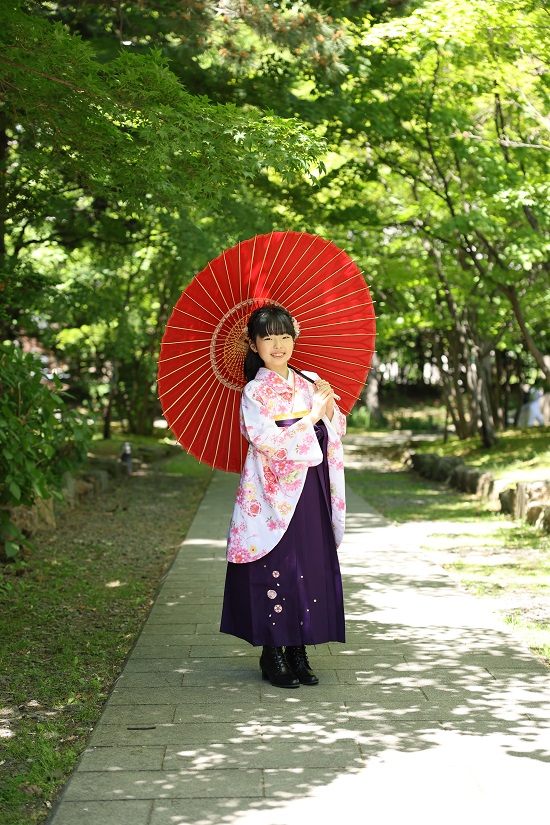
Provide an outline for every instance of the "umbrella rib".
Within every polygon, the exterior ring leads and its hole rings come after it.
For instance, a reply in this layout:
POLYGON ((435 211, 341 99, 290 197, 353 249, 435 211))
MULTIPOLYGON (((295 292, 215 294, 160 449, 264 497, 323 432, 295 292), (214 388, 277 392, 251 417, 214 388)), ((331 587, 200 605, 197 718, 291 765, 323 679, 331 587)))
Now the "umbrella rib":
MULTIPOLYGON (((305 280, 301 281, 294 279, 289 285, 287 277, 284 282, 285 289, 289 289, 297 283, 300 285, 289 294, 283 291, 284 300, 287 301, 291 299, 299 291, 321 272, 326 266, 329 266, 340 256, 341 252, 340 250, 333 258, 323 264, 305 280)), ((310 268, 325 251, 326 247, 323 247, 317 255, 312 260, 307 263, 306 270, 310 268)), ((336 273, 331 271, 328 277, 331 277, 336 273)), ((341 269, 348 265, 348 261, 346 263, 341 269)), ((341 270, 336 270, 337 272, 341 270)))
POLYGON ((273 230, 270 234, 269 232, 269 238, 262 263, 260 270, 260 274, 264 273, 265 263, 271 244, 271 242, 273 238, 273 230))
MULTIPOLYGON (((325 323, 321 325, 309 326, 307 328, 304 332, 308 332, 312 329, 318 329, 322 328, 326 326, 333 326, 345 323, 349 325, 352 322, 348 319, 336 322, 325 323)), ((366 306, 369 306, 370 304, 361 303, 350 307, 345 307, 349 311, 355 309, 362 309, 366 306)), ((354 319, 354 324, 362 320, 366 321, 370 318, 363 319, 354 319)))
MULTIPOLYGON (((211 312, 205 307, 197 301, 188 293, 184 293, 186 298, 192 301, 203 310, 213 317, 216 321, 216 324, 213 324, 214 328, 217 324, 219 319, 211 312)), ((197 317, 187 312, 176 305, 173 309, 191 317, 197 317)), ((208 321, 204 321, 204 323, 209 323, 208 321)))
MULTIPOLYGON (((207 415, 214 402, 216 401, 216 392, 221 392, 221 386, 217 385, 219 386, 213 390, 208 403, 207 407, 201 413, 203 420, 207 415)), ((205 450, 212 427, 214 423, 214 415, 210 415, 211 420, 210 427, 206 436, 204 440, 205 442, 200 458, 199 456, 199 461, 201 460, 205 450)), ((192 447, 199 433, 198 427, 192 440, 189 445, 189 450, 192 447)))
MULTIPOLYGON (((198 330, 194 328, 190 328, 178 326, 170 324, 167 324, 166 329, 174 329, 182 331, 197 332, 203 332, 202 330, 198 330)), ((198 341, 211 341, 212 337, 211 335, 207 337, 192 339, 193 342, 198 341)), ((163 343, 177 343, 173 342, 169 341, 163 343)), ((180 343, 187 343, 187 341, 179 342, 180 343)))
MULTIPOLYGON (((277 285, 279 290, 286 284, 293 271, 315 243, 318 239, 317 237, 313 237, 308 247, 303 252, 298 260, 286 274, 284 279, 277 285)), ((296 242, 288 254, 284 262, 279 268, 279 274, 283 271, 287 262, 300 242, 302 236, 298 235, 296 242)), ((321 255, 324 250, 324 245, 323 247, 313 260, 316 260, 321 255)))
MULTIPOLYGON (((208 296, 222 315, 224 314, 224 310, 219 306, 217 302, 214 298, 208 291, 204 284, 203 284, 200 276, 204 273, 204 269, 203 271, 197 274, 191 283, 196 283, 196 285, 201 287, 201 288, 208 296)), ((220 291, 214 274, 210 263, 208 264, 218 287, 218 291, 220 291)))
POLYGON ((252 252, 250 260, 250 266, 248 279, 247 284, 247 300, 251 299, 250 298, 250 289, 252 281, 252 272, 254 261, 255 252, 256 246, 256 240, 257 236, 255 236, 253 240, 253 245, 252 252))
MULTIPOLYGON (((173 427, 192 403, 195 399, 205 388, 205 384, 203 384, 180 412, 171 424, 170 426, 173 427)), ((193 419, 195 414, 194 412, 189 419, 189 420, 181 432, 180 435, 185 432, 185 431, 193 419)), ((209 390, 211 386, 215 386, 215 383, 217 380, 213 374, 210 377, 211 383, 207 390, 209 390)), ((194 386, 198 383, 198 379, 188 388, 189 389, 194 386)), ((183 397, 183 393, 178 399, 178 401, 183 397)), ((174 404, 170 405, 174 407, 174 404)))
POLYGON ((239 303, 243 303, 243 288, 241 268, 241 242, 239 241, 237 245, 238 272, 238 278, 237 282, 239 286, 239 303))
MULTIPOLYGON (((183 393, 165 410, 163 410, 165 414, 176 404, 180 401, 183 396, 187 391, 191 390, 200 379, 200 377, 191 383, 192 384, 187 385, 183 393)), ((165 396, 175 387, 171 387, 170 389, 163 392, 162 396, 159 395, 159 399, 165 396)), ((189 374, 188 378, 190 378, 198 372, 200 368, 196 368, 194 371, 189 374)))
MULTIPOLYGON (((189 338, 184 340, 172 341, 164 341, 161 346, 175 345, 190 344, 189 338)), ((196 338, 192 339, 192 343, 207 342, 211 342, 212 336, 202 338, 196 338)), ((190 329, 186 331, 194 332, 195 330, 190 329)), ((185 329, 183 328, 177 328, 180 329, 185 329)))
MULTIPOLYGON (((183 355, 188 356, 186 355, 194 354, 200 352, 204 352, 204 347, 200 347, 200 348, 192 350, 186 350, 186 352, 171 356, 162 357, 159 361, 159 366, 164 363, 171 360, 178 359, 182 359, 183 355)), ((178 343, 176 342, 163 342, 162 347, 167 343, 178 343)), ((180 342, 183 343, 189 343, 187 342, 180 342)))
MULTIPOLYGON (((225 419, 225 415, 227 410, 227 406, 231 397, 229 391, 225 395, 225 406, 224 410, 222 414, 222 418, 221 423, 219 421, 219 429, 215 452, 213 457, 212 464, 214 466, 216 465, 217 457, 219 449, 222 433, 223 424, 225 419)), ((206 438, 205 440, 205 446, 199 460, 202 460, 206 447, 206 438)), ((208 435, 210 435, 210 429, 208 435)), ((214 422, 212 420, 212 425, 214 422)))
MULTIPOLYGON (((330 271, 328 275, 320 281, 315 282, 315 287, 319 288, 328 281, 335 278, 342 271, 349 267, 349 261, 336 270, 330 271)), ((300 285, 291 295, 286 297, 285 300, 290 300, 299 290, 304 288, 307 284, 321 272, 324 267, 332 263, 334 259, 333 259, 315 272, 312 276, 302 283, 300 285)), ((354 272, 351 277, 340 283, 348 283, 346 282, 357 276, 358 272, 354 272)), ((337 286, 341 285, 339 282, 337 286)))
MULTIPOLYGON (((325 361, 334 361, 342 365, 342 358, 333 357, 325 355, 322 360, 325 361)), ((346 359, 344 363, 347 365, 358 367, 362 367, 365 365, 360 362, 356 362, 346 359)), ((366 352, 365 351, 362 347, 360 352, 366 352)), ((337 374, 339 373, 334 373, 337 374)))
POLYGON ((209 262, 208 266, 218 289, 218 293, 222 296, 224 300, 226 305, 226 309, 225 311, 221 308, 219 306, 212 296, 208 292, 205 286, 199 281, 202 288, 215 304, 223 316, 227 310, 230 310, 231 308, 227 302, 220 287, 214 270, 211 263, 209 262))
POLYGON ((266 287, 267 285, 267 279, 270 276, 274 266, 280 253, 287 236, 288 236, 289 232, 287 229, 284 233, 284 237, 279 245, 275 256, 272 262, 269 270, 266 276, 266 287))
MULTIPOLYGON (((210 394, 210 398, 205 409, 200 409, 197 407, 196 411, 190 416, 188 421, 180 434, 181 436, 186 431, 191 424, 197 413, 199 413, 204 420, 215 398, 214 394, 217 388, 214 382, 214 385, 210 384, 206 389, 208 394, 210 394)), ((190 451, 199 433, 198 427, 193 438, 189 444, 188 449, 190 451)))
POLYGON ((225 268, 226 272, 227 280, 231 294, 232 301, 234 307, 237 302, 234 295, 231 281, 228 267, 226 258, 226 254, 225 249, 222 255, 225 268))
MULTIPOLYGON (((164 381, 171 376, 190 365, 195 363, 205 358, 206 358, 205 365, 208 365, 209 361, 208 356, 205 352, 200 356, 190 361, 187 361, 183 364, 182 364, 172 371, 161 376, 159 380, 164 381)), ((173 387, 169 388, 173 390, 173 387)), ((163 393, 164 396, 167 393, 163 393)))
MULTIPOLYGON (((332 374, 345 379, 346 380, 350 380, 350 376, 338 372, 332 369, 328 370, 331 374, 332 374)), ((319 370, 319 365, 311 365, 310 363, 310 367, 313 366, 315 372, 315 368, 319 370)), ((360 366, 365 368, 363 369, 367 369, 366 365, 359 364, 355 366, 360 366)), ((340 391, 340 388, 338 388, 338 391, 340 391)))
MULTIPOLYGON (((332 350, 336 349, 340 350, 353 351, 353 352, 357 351, 357 347, 345 347, 336 345, 332 345, 314 344, 315 350, 322 349, 328 349, 332 350)), ((307 346, 307 343, 302 343, 299 350, 298 355, 302 352, 302 346, 307 346)), ((364 351, 370 352, 374 352, 374 350, 360 348, 364 351)))
MULTIPOLYGON (((374 338, 374 332, 369 333, 369 332, 346 333, 330 332, 330 340, 341 337, 348 339, 351 337, 358 337, 356 338, 367 336, 374 338)), ((325 335, 311 335, 310 336, 308 332, 307 339, 305 342, 307 344, 310 339, 316 339, 320 338, 325 339, 328 337, 325 335)), ((316 343, 315 346, 319 346, 316 343)))
MULTIPOLYGON (((334 292, 347 284, 351 281, 356 281, 358 275, 362 275, 362 272, 355 272, 343 281, 339 281, 333 285, 332 290, 329 295, 333 301, 340 301, 347 297, 347 295, 336 296, 332 294, 334 292)), ((340 271, 346 267, 341 267, 329 275, 316 285, 321 286, 340 272, 340 271)), ((370 296, 369 290, 365 282, 361 281, 361 286, 356 289, 355 292, 365 292, 370 296)), ((301 309, 312 301, 317 299, 313 298, 300 306, 301 309)))
MULTIPOLYGON (((305 280, 300 282, 298 287, 288 296, 284 291, 282 295, 285 301, 290 300, 298 291, 302 289, 326 267, 330 265, 342 254, 342 250, 339 250, 336 255, 328 261, 327 261, 305 280)), ((325 280, 334 276, 343 269, 349 265, 350 261, 349 260, 335 271, 331 271, 325 280)), ((324 247, 319 253, 308 265, 309 268, 320 256, 324 250, 324 247)))
MULTIPOLYGON (((329 298, 331 299, 322 304, 323 309, 335 303, 338 303, 354 296, 360 293, 364 293, 366 291, 362 288, 358 289, 341 296, 336 296, 329 298)), ((303 306, 310 304, 316 299, 312 299, 303 306)), ((345 311, 347 308, 347 306, 342 306, 341 311, 345 311)), ((305 321, 304 314, 300 315, 301 320, 305 321)), ((307 312, 315 311, 316 308, 310 308, 307 312)), ((370 301, 365 301, 363 305, 369 305, 370 301)))

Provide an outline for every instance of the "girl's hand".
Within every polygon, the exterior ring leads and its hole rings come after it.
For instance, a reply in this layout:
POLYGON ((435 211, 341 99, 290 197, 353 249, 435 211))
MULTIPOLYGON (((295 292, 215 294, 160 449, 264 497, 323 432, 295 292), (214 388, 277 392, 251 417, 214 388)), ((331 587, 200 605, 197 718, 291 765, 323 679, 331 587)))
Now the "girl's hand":
POLYGON ((332 390, 328 387, 324 387, 321 389, 317 389, 313 396, 312 406, 312 410, 309 416, 314 424, 327 414, 327 406, 330 401, 333 405, 332 394, 332 390))
POLYGON ((334 404, 335 396, 331 386, 328 382, 322 379, 318 379, 315 383, 315 385, 318 391, 329 391, 330 395, 326 405, 326 411, 325 413, 331 421, 334 414, 334 404))

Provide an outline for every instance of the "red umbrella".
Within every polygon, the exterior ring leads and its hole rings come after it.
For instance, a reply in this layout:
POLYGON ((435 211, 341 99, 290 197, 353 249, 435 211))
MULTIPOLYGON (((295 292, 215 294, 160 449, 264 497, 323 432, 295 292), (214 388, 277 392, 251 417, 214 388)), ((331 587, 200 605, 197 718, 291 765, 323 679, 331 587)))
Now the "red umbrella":
POLYGON ((241 472, 248 444, 239 431, 239 406, 244 383, 243 364, 247 346, 244 329, 251 312, 262 304, 273 303, 284 306, 301 325, 291 364, 297 369, 314 371, 330 383, 340 397, 339 406, 346 415, 350 412, 364 385, 374 352, 375 316, 369 290, 359 269, 347 254, 331 242, 310 234, 293 232, 274 232, 242 242, 223 253, 197 274, 178 300, 167 326, 160 353, 158 375, 159 394, 165 418, 176 438, 187 451, 210 466, 228 471, 241 472))

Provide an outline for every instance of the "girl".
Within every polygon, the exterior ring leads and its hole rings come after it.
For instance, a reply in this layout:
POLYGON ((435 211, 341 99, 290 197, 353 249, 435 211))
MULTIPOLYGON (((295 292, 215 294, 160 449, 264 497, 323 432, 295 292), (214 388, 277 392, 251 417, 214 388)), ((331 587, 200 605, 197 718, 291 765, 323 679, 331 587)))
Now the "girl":
POLYGON ((289 312, 280 306, 267 305, 252 312, 245 330, 249 344, 244 366, 246 380, 241 403, 241 429, 249 444, 228 536, 226 581, 220 630, 264 648, 260 660, 261 675, 275 686, 288 688, 319 684, 311 669, 305 646, 331 641, 345 641, 342 583, 336 549, 343 538, 345 507, 343 451, 340 438, 345 432, 345 417, 337 408, 330 385, 311 372, 314 385, 288 367, 299 328, 289 312))

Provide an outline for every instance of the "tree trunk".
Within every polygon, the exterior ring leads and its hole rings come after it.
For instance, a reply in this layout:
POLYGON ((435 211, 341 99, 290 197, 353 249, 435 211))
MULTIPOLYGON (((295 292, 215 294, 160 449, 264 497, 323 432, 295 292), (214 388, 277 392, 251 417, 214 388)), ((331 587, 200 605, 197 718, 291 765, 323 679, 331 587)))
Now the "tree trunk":
POLYGON ((108 402, 104 417, 103 428, 103 439, 107 440, 111 438, 111 431, 112 417, 115 397, 117 389, 118 371, 116 362, 113 362, 109 384, 109 389, 108 402))
POLYGON ((482 359, 478 359, 476 364, 478 376, 476 384, 476 397, 478 406, 479 416, 477 423, 477 428, 480 434, 484 447, 489 448, 493 446, 497 441, 496 432, 489 402, 489 395, 486 372, 483 363, 482 359))
POLYGON ((550 388, 550 356, 544 355, 538 348, 528 329, 515 287, 504 285, 500 285, 501 290, 511 302, 516 319, 520 328, 526 345, 528 350, 534 358, 537 364, 543 373, 550 388))
POLYGON ((380 361, 377 353, 374 353, 369 373, 365 387, 363 391, 363 399, 369 412, 371 426, 377 426, 383 423, 383 416, 380 407, 380 403, 379 390, 380 384, 378 368, 380 361))

